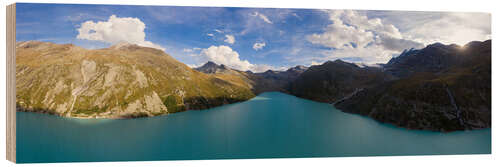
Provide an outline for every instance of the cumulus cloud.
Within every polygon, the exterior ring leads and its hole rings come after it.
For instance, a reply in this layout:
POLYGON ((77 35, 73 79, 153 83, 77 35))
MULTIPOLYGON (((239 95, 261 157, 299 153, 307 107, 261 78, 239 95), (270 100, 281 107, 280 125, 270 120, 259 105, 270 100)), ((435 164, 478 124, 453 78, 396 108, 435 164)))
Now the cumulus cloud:
POLYGON ((335 23, 328 26, 324 33, 320 34, 313 34, 307 37, 307 38, 311 43, 333 48, 339 48, 352 47, 353 43, 360 47, 364 47, 373 40, 373 35, 371 32, 361 31, 353 27, 346 25, 342 23, 335 23))
POLYGON ((225 35, 226 39, 223 41, 229 43, 230 44, 234 44, 235 42, 235 37, 232 35, 225 35))
POLYGON ((453 43, 462 45, 474 40, 482 40, 491 39, 491 15, 487 13, 453 12, 427 12, 391 11, 367 11, 367 15, 380 18, 385 22, 389 22, 399 28, 400 31, 404 37, 417 41, 426 45, 438 42, 449 44, 453 43))
POLYGON ((382 37, 378 38, 377 43, 381 44, 385 49, 396 51, 399 51, 410 48, 421 48, 425 46, 422 43, 416 42, 412 40, 403 39, 399 38, 394 38, 386 36, 380 36, 382 37))
POLYGON ((272 21, 269 20, 268 17, 263 14, 258 12, 253 12, 255 13, 251 14, 251 16, 258 17, 265 22, 269 24, 273 24, 272 21))
POLYGON ((88 21, 81 23, 80 28, 77 29, 78 31, 77 39, 93 40, 98 41, 114 44, 121 42, 126 42, 135 44, 146 47, 150 47, 159 49, 164 51, 166 49, 158 45, 144 39, 146 35, 144 31, 146 26, 139 18, 125 17, 120 18, 112 14, 107 21, 100 21, 96 22, 92 21, 88 21))
POLYGON ((377 11, 325 10, 327 13, 332 23, 325 27, 322 33, 315 33, 306 36, 307 41, 313 44, 336 49, 322 49, 317 55, 323 56, 307 57, 300 57, 301 62, 321 61, 330 60, 339 58, 353 62, 376 63, 385 63, 393 56, 399 54, 402 50, 410 48, 421 48, 426 45, 438 42, 446 44, 456 44, 463 45, 471 41, 477 40, 481 41, 491 39, 491 15, 486 13, 467 13, 445 12, 418 12, 384 11, 377 11))
POLYGON ((285 67, 275 67, 270 65, 264 64, 253 64, 246 60, 242 60, 239 54, 230 47, 223 45, 218 46, 211 46, 208 48, 202 49, 198 55, 193 55, 199 63, 197 64, 189 64, 188 66, 192 67, 196 67, 201 65, 207 62, 207 61, 211 61, 217 64, 223 64, 233 69, 243 71, 262 72, 269 70, 283 70, 285 67))
POLYGON ((408 36, 410 36, 416 40, 428 44, 439 42, 449 44, 453 43, 463 45, 471 41, 476 40, 484 40, 491 39, 491 15, 484 13, 446 13, 441 15, 440 14, 440 18, 429 20, 418 26, 413 27, 407 31, 408 36))
POLYGON ((210 61, 214 62, 218 64, 223 64, 235 69, 241 70, 243 71, 250 70, 253 65, 246 60, 241 60, 238 53, 237 52, 232 50, 233 49, 228 46, 223 45, 219 46, 210 46, 209 48, 203 49, 201 51, 200 56, 208 61, 210 61))
POLYGON ((325 57, 313 59, 316 61, 325 61, 325 59, 338 59, 338 58, 369 63, 384 63, 394 55, 401 52, 402 50, 410 48, 421 48, 425 46, 417 41, 410 38, 406 38, 395 25, 383 21, 382 19, 375 17, 370 18, 363 14, 350 10, 328 10, 327 12, 332 23, 325 28, 323 33, 316 33, 306 36, 307 40, 313 44, 319 45, 330 48, 336 48, 333 50, 325 50, 320 53, 325 57))
POLYGON ((209 33, 207 33, 207 36, 213 37, 214 35, 215 34, 209 33))
POLYGON ((261 43, 258 42, 253 45, 253 49, 257 51, 263 49, 263 47, 267 46, 266 45, 266 43, 265 42, 261 42, 261 43))
POLYGON ((351 48, 362 48, 373 44, 382 46, 389 50, 398 51, 410 48, 418 48, 423 47, 423 44, 409 39, 404 39, 400 31, 393 24, 385 23, 384 24, 380 18, 369 18, 365 15, 359 14, 358 12, 350 10, 337 10, 333 11, 327 11, 329 15, 329 18, 333 23, 329 25, 324 29, 324 33, 308 35, 307 39, 312 43, 338 49, 351 48))

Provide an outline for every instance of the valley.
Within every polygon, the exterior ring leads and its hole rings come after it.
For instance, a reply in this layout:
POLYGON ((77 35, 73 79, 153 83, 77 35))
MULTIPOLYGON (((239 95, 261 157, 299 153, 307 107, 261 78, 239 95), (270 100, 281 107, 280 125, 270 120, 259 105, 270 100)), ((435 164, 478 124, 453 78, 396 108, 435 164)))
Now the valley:
POLYGON ((344 112, 353 113, 367 116, 379 121, 410 129, 417 129, 437 131, 449 131, 491 128, 491 39, 483 42, 471 42, 464 46, 436 44, 429 45, 424 48, 406 50, 386 63, 375 66, 362 66, 340 60, 328 61, 320 65, 293 67, 285 71, 268 71, 261 73, 234 70, 225 65, 208 62, 202 66, 192 69, 160 50, 126 43, 117 44, 109 48, 90 50, 69 44, 64 45, 37 41, 18 42, 16 46, 16 61, 17 105, 18 111, 39 112, 48 113, 66 117, 89 118, 127 118, 156 116, 188 110, 206 109, 217 106, 248 100, 264 92, 280 92, 315 101, 331 104, 344 112))

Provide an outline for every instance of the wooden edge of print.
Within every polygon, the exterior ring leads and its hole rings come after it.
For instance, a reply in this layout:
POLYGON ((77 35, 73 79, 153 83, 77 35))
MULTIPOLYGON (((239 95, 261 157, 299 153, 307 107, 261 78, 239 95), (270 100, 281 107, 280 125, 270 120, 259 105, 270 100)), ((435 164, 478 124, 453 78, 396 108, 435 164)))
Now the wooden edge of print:
POLYGON ((7 76, 7 89, 6 120, 7 125, 6 136, 6 152, 7 160, 16 163, 16 108, 15 103, 16 99, 15 92, 16 94, 15 79, 15 63, 16 29, 16 4, 12 4, 7 6, 6 15, 7 28, 6 29, 6 44, 7 70, 6 68, 7 76))

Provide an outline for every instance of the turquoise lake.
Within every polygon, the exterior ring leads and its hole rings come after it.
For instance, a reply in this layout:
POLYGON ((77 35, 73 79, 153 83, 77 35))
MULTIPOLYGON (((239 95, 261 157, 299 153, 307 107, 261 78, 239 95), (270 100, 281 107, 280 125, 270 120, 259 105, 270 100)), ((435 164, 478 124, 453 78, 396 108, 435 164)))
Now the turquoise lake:
POLYGON ((358 115, 341 112, 329 104, 315 102, 276 92, 269 92, 260 95, 248 101, 227 105, 206 110, 196 110, 155 117, 123 120, 97 119, 83 119, 65 118, 44 114, 17 112, 17 163, 40 162, 106 161, 152 160, 230 159, 249 158, 317 157, 419 155, 454 154, 491 154, 491 129, 445 133, 404 129, 377 122, 370 118, 358 115))

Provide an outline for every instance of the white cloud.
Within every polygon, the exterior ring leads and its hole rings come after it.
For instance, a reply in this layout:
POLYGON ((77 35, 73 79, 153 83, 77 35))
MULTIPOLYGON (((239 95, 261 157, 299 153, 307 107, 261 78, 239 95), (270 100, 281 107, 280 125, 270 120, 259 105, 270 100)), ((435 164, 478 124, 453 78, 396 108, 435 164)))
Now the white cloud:
POLYGON ((325 56, 317 60, 323 61, 341 59, 351 62, 358 62, 367 64, 386 63, 392 58, 392 55, 402 53, 399 51, 394 51, 386 49, 383 45, 371 45, 364 48, 346 48, 337 50, 333 50, 323 51, 321 54, 325 56))
POLYGON ((202 49, 200 54, 201 58, 206 60, 203 62, 210 61, 214 62, 218 64, 223 64, 235 69, 244 71, 249 70, 250 70, 253 65, 246 60, 241 60, 238 53, 237 52, 232 50, 233 49, 228 46, 223 45, 219 46, 210 46, 209 48, 203 49, 202 49))
POLYGON ((279 71, 283 71, 289 69, 286 67, 277 67, 265 64, 254 64, 254 66, 252 66, 251 71, 258 73, 267 71, 268 70, 279 71))
POLYGON ((305 58, 311 60, 303 60, 308 62, 315 61, 322 61, 338 59, 349 59, 353 62, 376 63, 386 63, 392 56, 394 54, 400 53, 402 50, 410 48, 421 48, 425 46, 423 44, 412 39, 406 37, 401 33, 397 27, 392 24, 384 22, 381 18, 373 17, 369 18, 361 13, 349 10, 339 10, 331 11, 331 10, 327 12, 332 23, 325 28, 323 33, 317 34, 311 34, 306 37, 309 42, 331 48, 336 48, 333 50, 324 50, 318 53, 324 57, 313 57, 305 58))
POLYGON ((234 44, 235 42, 235 37, 232 35, 225 35, 226 39, 223 41, 229 43, 230 44, 234 44))
POLYGON ((310 53, 316 56, 300 57, 290 61, 304 62, 308 63, 313 61, 317 62, 321 62, 329 60, 342 59, 353 62, 359 62, 371 64, 376 63, 385 63, 394 55, 401 53, 404 49, 413 48, 421 48, 426 45, 438 42, 446 44, 453 43, 463 45, 471 41, 491 39, 491 15, 484 13, 463 13, 441 12, 416 12, 384 11, 359 11, 343 10, 337 11, 325 10, 329 16, 332 23, 323 29, 323 33, 311 34, 305 37, 310 43, 336 49, 322 49, 311 52, 310 53))
POLYGON ((417 26, 408 30, 407 34, 416 40, 428 44, 439 42, 449 44, 453 43, 463 45, 471 41, 476 40, 484 40, 491 39, 491 15, 482 13, 448 13, 441 15, 440 19, 429 20, 421 25, 417 26))
POLYGON ((245 9, 237 12, 238 16, 242 17, 242 21, 239 25, 243 26, 243 29, 239 33, 240 35, 244 35, 248 33, 258 32, 261 36, 264 35, 269 35, 280 34, 278 25, 272 23, 278 22, 280 23, 285 21, 290 14, 290 10, 286 9, 278 9, 280 10, 272 9, 262 9, 256 12, 255 9, 245 9))
POLYGON ((100 16, 97 16, 92 14, 86 13, 76 13, 72 15, 67 15, 65 18, 64 16, 65 20, 69 21, 73 23, 79 22, 83 20, 94 19, 107 19, 100 16))
POLYGON ((269 20, 268 17, 263 14, 262 14, 258 12, 253 12, 255 13, 251 14, 251 16, 258 17, 264 21, 265 22, 269 24, 273 24, 272 21, 269 20))
POLYGON ((302 19, 298 14, 294 13, 290 14, 300 20, 302 20, 302 19))
POLYGON ((209 33, 207 33, 207 36, 213 37, 214 35, 215 34, 209 33))
POLYGON ((327 11, 330 19, 333 23, 327 26, 322 34, 313 34, 308 36, 307 38, 311 43, 339 49, 348 48, 362 48, 372 44, 384 46, 388 50, 398 51, 410 48, 419 48, 424 46, 420 43, 409 39, 404 39, 402 34, 400 32, 394 25, 382 22, 381 18, 370 18, 355 11, 349 10, 336 10, 334 11, 327 11))
POLYGON ((164 51, 166 49, 159 45, 145 40, 145 34, 144 30, 146 26, 140 19, 136 18, 129 17, 125 17, 121 18, 114 15, 111 15, 107 21, 97 21, 99 22, 88 21, 81 23, 80 28, 77 29, 79 33, 77 36, 77 39, 82 39, 100 41, 112 44, 115 44, 121 42, 126 42, 135 44, 146 47, 150 47, 159 49, 164 51))
POLYGON ((314 44, 322 45, 327 47, 336 48, 352 47, 352 42, 358 46, 363 47, 369 43, 373 41, 373 33, 359 30, 351 26, 346 25, 342 23, 335 23, 330 25, 326 28, 324 33, 320 34, 313 34, 307 37, 307 40, 314 44))
POLYGON ((216 31, 218 33, 223 33, 223 31, 218 29, 214 29, 214 31, 216 31))
POLYGON ((263 49, 264 46, 265 48, 266 44, 265 42, 261 42, 261 43, 258 42, 253 45, 253 49, 257 51, 261 49, 263 49))
POLYGON ((190 53, 200 50, 202 49, 200 48, 197 47, 193 48, 185 48, 184 47, 183 52, 190 53))
POLYGON ((310 66, 316 65, 320 65, 323 63, 318 62, 313 60, 312 62, 311 60, 310 66))
POLYGON ((385 49, 395 51, 400 51, 411 48, 423 48, 424 46, 423 44, 412 40, 408 40, 400 38, 394 38, 386 36, 380 36, 380 37, 376 39, 375 43, 380 45, 384 47, 385 49))
POLYGON ((309 55, 302 54, 295 56, 288 55, 288 56, 283 57, 288 61, 300 64, 305 64, 316 65, 321 64, 326 61, 332 61, 337 59, 341 59, 345 61, 356 63, 372 64, 381 63, 387 63, 391 59, 393 55, 401 53, 402 52, 388 50, 380 45, 370 45, 364 48, 345 48, 333 50, 308 50, 309 55))
POLYGON ((187 65, 191 67, 196 67, 207 62, 207 61, 211 61, 217 64, 223 64, 233 69, 243 71, 262 72, 269 70, 269 69, 274 70, 282 70, 286 68, 282 67, 275 67, 270 65, 264 64, 251 64, 248 60, 244 60, 240 59, 240 55, 230 47, 223 45, 218 46, 210 46, 209 48, 201 49, 201 53, 194 58, 198 61, 198 63, 187 65))
POLYGON ((203 64, 201 63, 199 64, 186 64, 188 67, 193 68, 201 67, 203 64))
POLYGON ((385 22, 389 22, 399 28, 401 34, 405 37, 425 44, 426 45, 438 42, 449 44, 453 43, 462 45, 474 40, 482 40, 491 39, 491 15, 486 13, 438 12, 425 12, 391 11, 370 11, 366 14, 380 18, 385 22))

